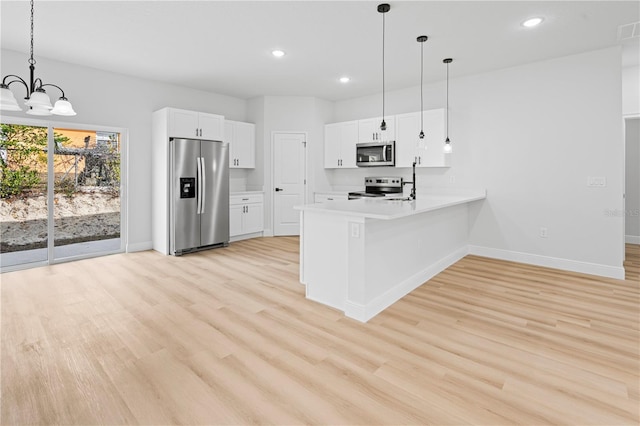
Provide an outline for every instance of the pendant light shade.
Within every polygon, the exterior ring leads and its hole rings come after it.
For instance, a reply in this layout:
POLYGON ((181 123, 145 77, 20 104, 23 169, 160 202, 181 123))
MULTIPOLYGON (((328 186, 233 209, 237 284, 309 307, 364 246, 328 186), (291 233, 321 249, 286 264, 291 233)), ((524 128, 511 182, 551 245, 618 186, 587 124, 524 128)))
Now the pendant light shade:
POLYGON ((385 15, 390 9, 390 5, 385 3, 377 5, 377 11, 382 14, 383 21, 382 28, 382 120, 380 126, 380 130, 384 132, 387 128, 385 120, 385 15))
POLYGON ((444 147, 443 146, 444 153, 451 153, 452 149, 451 142, 449 138, 449 64, 454 60, 451 58, 447 58, 442 61, 446 64, 446 71, 447 69, 446 76, 446 137, 444 147))
POLYGON ((39 116, 48 116, 52 115, 52 109, 40 106, 33 106, 35 107, 31 107, 27 110, 26 114, 30 115, 39 116))
POLYGON ((66 116, 75 116, 76 114, 70 102, 66 98, 62 97, 55 103, 53 110, 52 108, 51 113, 55 115, 66 116))
POLYGON ((25 105, 32 107, 45 108, 50 110, 54 107, 51 104, 50 98, 46 94, 46 92, 42 89, 38 89, 33 92, 29 98, 25 103, 25 105))
POLYGON ((2 85, 0 88, 0 110, 11 111, 22 111, 21 107, 19 106, 15 97, 12 91, 6 86, 2 85))

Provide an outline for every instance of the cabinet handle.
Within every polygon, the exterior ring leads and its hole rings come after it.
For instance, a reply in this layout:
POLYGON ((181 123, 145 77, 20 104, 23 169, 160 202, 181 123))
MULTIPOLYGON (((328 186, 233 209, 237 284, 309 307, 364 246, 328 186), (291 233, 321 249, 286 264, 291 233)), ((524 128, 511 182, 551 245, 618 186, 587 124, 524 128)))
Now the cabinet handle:
POLYGON ((418 159, 418 164, 421 164, 421 156, 419 156, 418 159))
POLYGON ((247 214, 249 210, 249 206, 246 206, 246 212, 247 214))

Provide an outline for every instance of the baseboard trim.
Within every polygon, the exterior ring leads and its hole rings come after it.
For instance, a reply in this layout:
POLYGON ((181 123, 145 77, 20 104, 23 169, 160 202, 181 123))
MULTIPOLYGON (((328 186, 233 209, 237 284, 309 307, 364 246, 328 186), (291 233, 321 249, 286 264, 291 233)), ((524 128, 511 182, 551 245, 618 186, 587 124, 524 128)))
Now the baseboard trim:
POLYGON ((465 246, 458 249, 425 268, 384 293, 365 305, 356 303, 346 300, 344 308, 345 316, 355 319, 361 322, 366 322, 402 298, 415 289, 419 287, 439 273, 463 258, 468 254, 468 248, 465 246))
POLYGON ((264 236, 262 232, 256 232, 258 233, 243 234, 230 237, 230 242, 235 242, 248 239, 262 237, 264 236))
POLYGON ((148 242, 136 243, 128 243, 126 247, 126 252, 135 252, 151 250, 153 249, 153 245, 152 241, 146 241, 148 242))
POLYGON ((616 267, 573 260, 513 251, 486 247, 481 246, 469 245, 468 250, 469 254, 503 260, 518 262, 532 265, 588 274, 617 279, 624 279, 625 272, 623 267, 616 267))
POLYGON ((640 244, 640 236, 629 235, 625 235, 625 243, 630 244, 640 244))

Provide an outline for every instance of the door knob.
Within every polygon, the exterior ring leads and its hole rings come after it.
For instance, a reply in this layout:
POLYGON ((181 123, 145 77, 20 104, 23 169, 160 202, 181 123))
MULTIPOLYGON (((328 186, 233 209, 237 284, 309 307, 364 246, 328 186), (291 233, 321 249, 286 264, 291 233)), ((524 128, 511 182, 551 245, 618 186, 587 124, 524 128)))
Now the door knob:
POLYGON ((276 193, 277 192, 282 191, 284 190, 281 188, 275 188, 276 193))

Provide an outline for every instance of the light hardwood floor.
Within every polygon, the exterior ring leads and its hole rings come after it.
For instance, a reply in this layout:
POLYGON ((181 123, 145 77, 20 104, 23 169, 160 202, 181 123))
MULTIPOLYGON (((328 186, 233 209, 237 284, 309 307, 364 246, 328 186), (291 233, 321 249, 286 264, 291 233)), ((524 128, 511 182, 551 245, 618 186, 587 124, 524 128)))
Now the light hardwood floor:
POLYGON ((468 256, 416 290, 364 325, 344 317, 342 313, 304 299, 304 287, 298 283, 298 238, 261 238, 234 243, 230 247, 175 258, 148 252, 117 255, 4 274, 1 278, 1 425, 44 424, 478 424, 570 424, 639 424, 639 246, 628 246, 630 272, 627 281, 608 279, 468 256))

